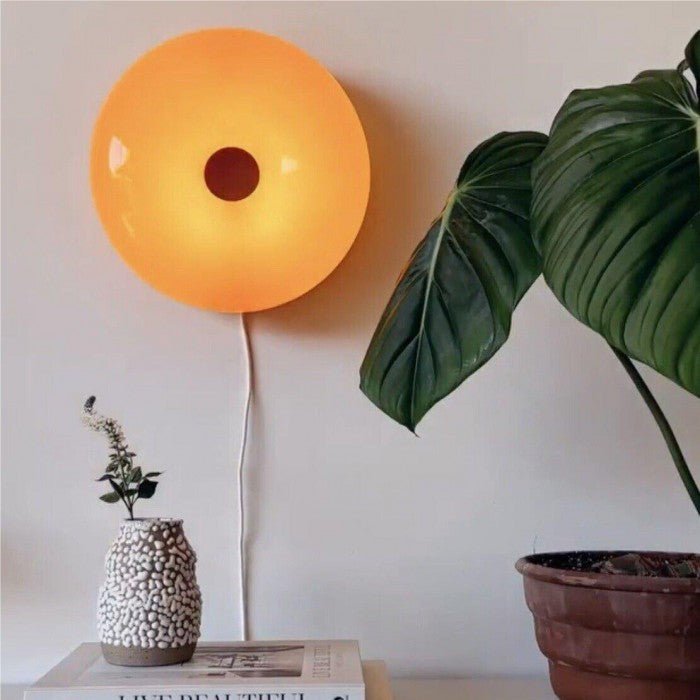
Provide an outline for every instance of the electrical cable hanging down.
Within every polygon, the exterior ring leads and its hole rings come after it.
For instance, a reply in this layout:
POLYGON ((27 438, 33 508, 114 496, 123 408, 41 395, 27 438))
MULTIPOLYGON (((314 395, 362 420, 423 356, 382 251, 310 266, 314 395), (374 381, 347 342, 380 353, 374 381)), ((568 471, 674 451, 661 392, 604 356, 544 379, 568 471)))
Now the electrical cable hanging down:
POLYGON ((249 416, 253 392, 253 379, 251 349, 244 313, 240 313, 240 329, 245 353, 246 367, 246 395, 243 414, 240 449, 237 468, 239 531, 239 540, 238 545, 240 590, 239 606, 240 614, 241 636, 243 641, 248 641, 248 621, 247 610, 248 604, 247 581, 246 541, 245 518, 246 514, 244 484, 244 467, 248 434, 249 416))

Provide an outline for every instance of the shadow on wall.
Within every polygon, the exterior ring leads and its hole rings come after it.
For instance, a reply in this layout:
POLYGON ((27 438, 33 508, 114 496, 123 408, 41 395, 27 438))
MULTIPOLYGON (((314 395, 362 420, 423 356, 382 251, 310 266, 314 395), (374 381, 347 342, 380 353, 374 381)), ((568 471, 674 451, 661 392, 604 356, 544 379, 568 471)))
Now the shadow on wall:
POLYGON ((369 146, 372 178, 369 204, 361 231, 347 256, 329 277, 309 293, 285 305, 265 312, 254 320, 287 334, 353 336, 360 332, 369 339, 393 287, 410 254, 441 207, 461 161, 462 149, 457 152, 454 168, 444 164, 433 146, 435 134, 440 134, 441 143, 463 144, 466 129, 446 120, 424 103, 414 104, 383 99, 358 86, 342 82, 363 123, 369 146))

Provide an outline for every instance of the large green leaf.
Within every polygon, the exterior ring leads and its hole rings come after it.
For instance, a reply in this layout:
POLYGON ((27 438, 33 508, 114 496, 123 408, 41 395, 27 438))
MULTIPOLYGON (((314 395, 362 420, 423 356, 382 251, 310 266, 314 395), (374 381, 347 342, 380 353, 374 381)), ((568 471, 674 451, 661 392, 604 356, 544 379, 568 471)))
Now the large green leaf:
MULTIPOLYGON (((572 92, 554 121, 547 147, 533 168, 532 236, 543 257, 544 278, 563 305, 578 319, 605 337, 609 343, 631 357, 648 364, 692 392, 700 396, 700 165, 698 147, 700 117, 696 92, 682 73, 683 65, 677 70, 645 71, 628 84, 572 92)), ((686 60, 697 76, 700 63, 700 32, 686 48, 686 60)))
POLYGON ((531 165, 546 143, 545 135, 532 132, 500 133, 477 147, 466 160, 443 210, 415 251, 403 273, 375 332, 361 369, 361 389, 384 412, 412 430, 430 408, 488 360, 505 341, 509 333, 512 312, 524 293, 540 273, 540 261, 529 234, 530 184, 531 165))

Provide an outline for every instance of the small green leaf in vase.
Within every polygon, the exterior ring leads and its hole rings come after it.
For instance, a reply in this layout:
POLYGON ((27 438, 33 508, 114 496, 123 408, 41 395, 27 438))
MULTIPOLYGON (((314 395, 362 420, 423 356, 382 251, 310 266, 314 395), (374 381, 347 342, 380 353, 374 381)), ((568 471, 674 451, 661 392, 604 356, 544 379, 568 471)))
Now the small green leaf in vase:
POLYGON ((141 498, 148 499, 152 497, 155 493, 157 485, 157 482, 151 480, 146 478, 142 480, 138 487, 138 496, 141 498))
POLYGON ((101 495, 99 499, 107 503, 115 503, 120 502, 121 498, 117 492, 114 491, 101 495))

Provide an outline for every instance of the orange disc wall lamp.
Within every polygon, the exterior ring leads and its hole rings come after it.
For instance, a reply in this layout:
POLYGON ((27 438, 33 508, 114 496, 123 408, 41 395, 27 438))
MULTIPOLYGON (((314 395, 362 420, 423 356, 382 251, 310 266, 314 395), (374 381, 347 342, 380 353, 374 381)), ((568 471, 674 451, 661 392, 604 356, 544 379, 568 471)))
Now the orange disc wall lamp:
POLYGON ((362 125, 345 91, 323 66, 297 47, 276 37, 245 29, 212 29, 182 35, 157 46, 137 60, 114 85, 103 106, 94 128, 91 153, 91 182, 95 206, 112 244, 137 275, 160 291, 184 303, 221 312, 257 311, 280 305, 306 293, 328 276, 348 252, 361 226, 368 200, 370 179, 369 153, 362 125))
POLYGON ((94 204, 111 242, 131 269, 150 285, 180 302, 219 312, 240 312, 247 362, 247 388, 238 466, 241 637, 247 639, 243 472, 252 389, 251 355, 243 313, 272 308, 305 294, 328 276, 348 252, 364 219, 370 188, 370 161, 363 127, 345 91, 322 65, 292 44, 268 35, 244 29, 212 29, 182 35, 157 46, 137 60, 114 85, 99 113, 92 138, 90 172, 94 204))

